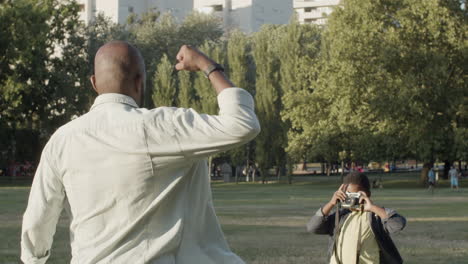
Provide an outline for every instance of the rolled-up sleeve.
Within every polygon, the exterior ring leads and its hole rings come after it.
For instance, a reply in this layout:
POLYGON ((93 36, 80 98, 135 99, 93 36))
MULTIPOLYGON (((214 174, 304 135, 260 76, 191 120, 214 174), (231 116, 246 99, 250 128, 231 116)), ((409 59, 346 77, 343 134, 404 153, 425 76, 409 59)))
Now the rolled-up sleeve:
POLYGON ((219 115, 198 114, 194 109, 178 109, 174 114, 173 123, 175 127, 176 137, 180 148, 184 155, 189 157, 198 156, 207 156, 215 153, 224 151, 252 140, 260 131, 260 125, 254 110, 254 101, 251 95, 243 89, 239 88, 229 88, 222 91, 217 97, 219 108, 219 115))
POLYGON ((387 231, 387 232, 391 234, 396 233, 402 230, 403 230, 406 225, 406 218, 398 214, 395 210, 387 208, 385 208, 385 210, 387 214, 387 218, 382 219, 383 225, 387 231))
POLYGON ((46 150, 44 150, 38 167, 32 185, 27 208, 23 217, 21 240, 21 260, 25 263, 45 263, 50 254, 50 250, 56 229, 56 225, 63 207, 65 196, 63 185, 55 168, 48 155, 46 150))
POLYGON ((319 208, 306 225, 306 228, 308 232, 312 232, 316 234, 326 234, 331 235, 333 234, 334 224, 333 219, 334 221, 335 213, 329 216, 324 216, 322 212, 322 208, 319 208))

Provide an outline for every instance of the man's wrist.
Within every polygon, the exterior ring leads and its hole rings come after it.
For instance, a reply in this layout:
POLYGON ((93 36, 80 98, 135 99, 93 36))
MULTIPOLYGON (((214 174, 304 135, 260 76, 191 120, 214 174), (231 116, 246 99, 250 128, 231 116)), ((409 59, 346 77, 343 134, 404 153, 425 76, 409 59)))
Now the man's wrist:
POLYGON ((215 62, 206 56, 207 55, 202 54, 200 57, 198 68, 203 72, 204 72, 211 66, 217 63, 215 63, 215 62))
POLYGON ((205 75, 205 77, 209 79, 209 76, 216 71, 224 72, 224 68, 221 65, 217 64, 212 64, 214 65, 210 65, 207 69, 203 71, 205 75))

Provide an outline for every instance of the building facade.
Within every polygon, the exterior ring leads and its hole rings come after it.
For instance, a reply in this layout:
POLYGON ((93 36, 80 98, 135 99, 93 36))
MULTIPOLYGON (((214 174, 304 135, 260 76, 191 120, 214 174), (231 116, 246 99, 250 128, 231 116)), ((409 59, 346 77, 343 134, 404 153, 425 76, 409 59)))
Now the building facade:
POLYGON ((293 7, 298 16, 299 23, 309 23, 321 25, 326 24, 327 18, 340 3, 340 0, 294 0, 293 7))
POLYGON ((263 24, 287 24, 293 13, 293 7, 292 0, 176 0, 178 1, 170 0, 78 0, 80 7, 80 18, 87 23, 93 20, 98 13, 102 13, 116 23, 122 24, 126 22, 129 15, 133 13, 140 14, 150 10, 154 8, 162 13, 169 12, 180 21, 191 12, 195 10, 204 13, 214 14, 222 19, 224 28, 229 29, 238 28, 247 33, 258 31, 263 24))
POLYGON ((116 23, 124 24, 130 14, 140 14, 155 9, 162 13, 169 12, 179 21, 183 20, 190 12, 195 11, 216 15, 222 19, 224 28, 228 30, 238 28, 244 32, 249 33, 258 31, 263 24, 284 24, 288 23, 294 12, 297 12, 300 23, 307 23, 324 24, 328 15, 333 11, 333 8, 339 5, 340 0, 78 0, 80 7, 80 18, 87 23, 93 20, 98 13, 102 13, 116 23))
POLYGON ((139 15, 150 10, 155 9, 162 13, 169 12, 177 19, 181 20, 189 13, 193 10, 193 0, 179 0, 175 1, 167 0, 76 0, 80 6, 80 18, 87 23, 93 20, 98 13, 103 13, 105 16, 110 18, 112 22, 122 24, 126 23, 128 16, 134 13, 139 15))
POLYGON ((292 0, 194 0, 194 10, 201 12, 214 14, 222 18, 224 28, 229 29, 238 28, 244 32, 249 33, 258 31, 263 24, 284 24, 288 23, 293 13, 293 9, 292 0))

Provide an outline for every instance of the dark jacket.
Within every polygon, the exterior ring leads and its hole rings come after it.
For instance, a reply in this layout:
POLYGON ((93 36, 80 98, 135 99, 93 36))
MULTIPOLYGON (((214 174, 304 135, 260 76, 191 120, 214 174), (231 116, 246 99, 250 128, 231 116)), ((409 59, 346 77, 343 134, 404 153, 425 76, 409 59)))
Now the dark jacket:
MULTIPOLYGON (((380 250, 380 264, 400 264, 404 262, 400 255, 389 234, 395 233, 403 229, 406 224, 406 219, 391 209, 385 208, 388 218, 382 219, 373 213, 369 212, 370 216, 370 223, 371 229, 375 237, 380 250)), ((307 231, 317 234, 326 234, 330 235, 330 240, 328 252, 330 258, 331 257, 334 249, 335 237, 334 231, 335 227, 335 213, 328 216, 324 216, 320 208, 307 224, 307 231)), ((339 216, 339 231, 351 211, 347 209, 341 209, 339 216)))

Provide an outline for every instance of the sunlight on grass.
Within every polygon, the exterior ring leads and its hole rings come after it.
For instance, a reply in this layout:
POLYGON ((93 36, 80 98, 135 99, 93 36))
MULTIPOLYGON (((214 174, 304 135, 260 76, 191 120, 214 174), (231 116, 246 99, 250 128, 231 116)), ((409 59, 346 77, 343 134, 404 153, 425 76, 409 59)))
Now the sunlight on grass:
MULTIPOLYGON (((232 249, 248 263, 263 264, 327 263, 327 253, 328 237, 306 233, 305 224, 318 208, 329 200, 339 184, 340 177, 315 176, 307 178, 302 177, 299 182, 292 185, 280 183, 261 184, 245 183, 212 183, 213 199, 223 230, 232 249)), ((465 263, 468 258, 468 189, 462 189, 458 192, 438 186, 433 194, 420 187, 417 181, 417 176, 397 175, 393 178, 386 175, 384 181, 384 188, 372 190, 372 198, 376 204, 395 209, 407 218, 407 226, 403 231, 392 236, 406 263, 465 263)), ((29 187, 0 187, 0 236, 3 241, 0 245, 0 263, 18 263, 20 250, 19 246, 22 215, 26 206, 29 192, 29 187)), ((69 263, 70 253, 67 216, 63 215, 59 223, 49 263, 69 263)), ((460 183, 462 187, 467 185, 466 179, 460 183)))

